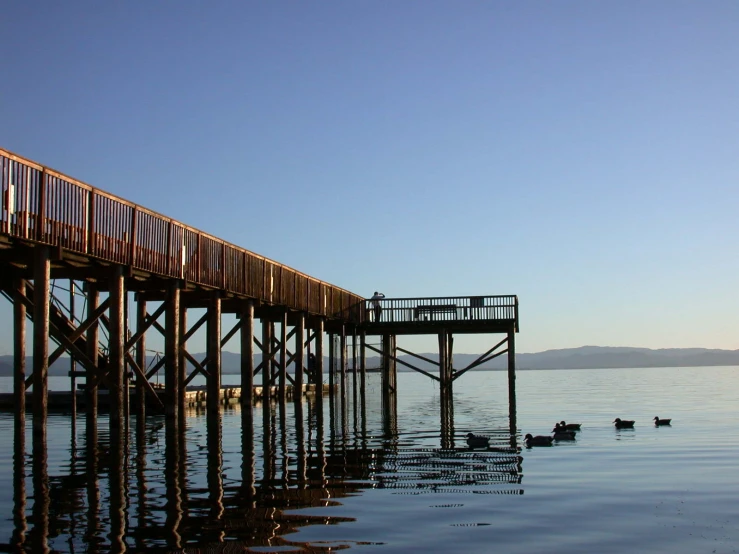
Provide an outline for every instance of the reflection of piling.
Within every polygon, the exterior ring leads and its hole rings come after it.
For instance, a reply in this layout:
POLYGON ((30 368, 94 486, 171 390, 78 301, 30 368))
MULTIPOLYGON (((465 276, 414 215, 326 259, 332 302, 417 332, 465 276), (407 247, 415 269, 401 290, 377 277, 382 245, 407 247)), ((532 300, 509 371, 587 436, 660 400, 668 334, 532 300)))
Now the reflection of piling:
POLYGON ((184 513, 182 499, 180 472, 183 466, 183 462, 180 458, 180 447, 179 443, 180 437, 178 420, 167 417, 165 424, 165 480, 166 490, 165 494, 166 502, 166 518, 164 524, 167 535, 167 543, 170 548, 177 549, 182 548, 182 540, 180 529, 184 513))
POLYGON ((45 436, 40 441, 38 436, 34 435, 32 456, 33 454, 32 469, 33 500, 32 517, 33 526, 29 533, 29 537, 32 553, 46 553, 51 551, 48 545, 49 529, 49 512, 50 504, 47 447, 45 436))
POLYGON ((109 532, 110 552, 126 552, 126 546, 124 538, 127 523, 125 510, 126 506, 126 497, 124 483, 126 472, 124 453, 124 434, 117 428, 111 427, 110 433, 109 464, 109 496, 108 500, 110 528, 109 532))
POLYGON ((440 397, 440 410, 441 432, 441 447, 445 449, 450 449, 454 448, 454 413, 453 398, 451 394, 442 394, 440 397))
POLYGON ((26 503, 25 440, 25 411, 16 413, 14 429, 13 483, 14 502, 13 513, 14 530, 11 541, 11 547, 18 551, 22 551, 26 538, 27 525, 26 516, 26 503))
POLYGON ((242 433, 241 437, 242 467, 241 476, 242 482, 241 487, 242 495, 247 504, 247 507, 255 507, 256 496, 255 477, 255 464, 256 458, 254 444, 254 434, 253 411, 250 407, 243 405, 241 415, 242 433))
POLYGON ((207 475, 209 502, 211 506, 211 510, 209 519, 213 528, 219 532, 222 525, 221 521, 225 510, 223 501, 224 499, 224 490, 222 474, 223 461, 222 444, 222 437, 221 414, 217 411, 213 412, 209 412, 207 416, 207 453, 208 458, 207 465, 207 475))

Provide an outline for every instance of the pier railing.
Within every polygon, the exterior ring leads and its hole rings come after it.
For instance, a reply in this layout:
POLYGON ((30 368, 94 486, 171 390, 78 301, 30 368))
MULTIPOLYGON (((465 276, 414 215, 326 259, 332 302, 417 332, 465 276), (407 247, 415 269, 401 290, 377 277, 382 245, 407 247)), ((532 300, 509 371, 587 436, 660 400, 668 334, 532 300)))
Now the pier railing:
POLYGON ((494 321, 507 320, 514 321, 518 327, 518 299, 516 295, 498 295, 496 296, 465 296, 422 298, 399 298, 375 300, 368 299, 364 301, 366 322, 377 324, 415 323, 421 325, 425 323, 454 322, 494 321), (378 317, 377 305, 380 309, 378 317))
POLYGON ((7 151, 0 148, 0 191, 2 198, 0 209, 0 234, 49 245, 149 272, 156 275, 179 279, 256 299, 264 303, 283 306, 313 314, 359 322, 363 314, 359 308, 364 300, 359 296, 309 276, 289 267, 239 247, 7 151))

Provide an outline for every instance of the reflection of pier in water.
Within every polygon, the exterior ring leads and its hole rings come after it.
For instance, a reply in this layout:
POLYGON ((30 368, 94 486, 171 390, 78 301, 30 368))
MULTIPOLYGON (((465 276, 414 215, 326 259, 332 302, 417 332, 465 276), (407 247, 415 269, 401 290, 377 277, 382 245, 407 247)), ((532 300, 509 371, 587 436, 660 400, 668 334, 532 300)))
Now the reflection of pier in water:
MULTIPOLYGON (((457 447, 400 447, 393 421, 386 421, 386 410, 374 409, 387 433, 372 438, 367 432, 366 405, 345 402, 346 409, 323 414, 323 404, 312 401, 304 403, 277 403, 248 410, 235 407, 220 415, 193 411, 187 419, 150 418, 136 423, 129 433, 118 434, 114 429, 85 429, 73 432, 68 465, 49 471, 47 451, 33 453, 32 490, 25 490, 23 434, 16 434, 14 532, 7 547, 38 552, 58 551, 62 541, 67 549, 91 552, 154 551, 167 552, 188 547, 208 548, 229 540, 246 547, 284 545, 324 552, 331 548, 301 543, 293 533, 300 527, 353 521, 352 517, 306 513, 302 509, 341 505, 341 499, 368 489, 393 489, 396 494, 468 493, 473 494, 522 494, 520 449, 511 446, 507 427, 494 431, 490 448, 474 450, 457 447), (224 444, 222 416, 231 424, 241 419, 240 439, 224 444)), ((439 435, 439 443, 454 443, 453 421, 446 422, 452 436, 439 435)))

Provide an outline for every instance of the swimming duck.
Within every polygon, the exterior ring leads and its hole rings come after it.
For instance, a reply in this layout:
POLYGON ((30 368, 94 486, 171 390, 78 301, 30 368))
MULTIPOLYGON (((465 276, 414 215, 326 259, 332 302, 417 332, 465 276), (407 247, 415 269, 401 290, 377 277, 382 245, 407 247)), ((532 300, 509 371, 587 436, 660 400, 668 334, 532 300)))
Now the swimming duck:
POLYGON ((581 428, 581 424, 577 423, 571 423, 569 424, 564 421, 560 421, 560 426, 565 429, 563 430, 574 431, 579 431, 581 428))
POLYGON ((472 433, 467 433, 467 443, 470 448, 480 448, 489 446, 489 438, 487 437, 476 435, 472 433))
POLYGON ((655 417, 654 420, 656 426, 672 425, 671 424, 671 419, 660 419, 659 417, 655 417))
POLYGON ((576 433, 573 431, 566 431, 561 429, 553 434, 553 439, 557 441, 564 440, 574 440, 576 433))
POLYGON ((553 441, 553 437, 547 436, 533 436, 530 434, 526 434, 524 440, 527 447, 538 446, 551 446, 553 441))
POLYGON ((635 421, 633 420, 622 420, 619 418, 614 419, 615 427, 619 429, 624 428, 633 428, 634 426, 635 421))
POLYGON ((556 423, 554 429, 551 431, 555 433, 560 432, 575 432, 580 430, 580 424, 565 424, 565 422, 560 423, 556 423))

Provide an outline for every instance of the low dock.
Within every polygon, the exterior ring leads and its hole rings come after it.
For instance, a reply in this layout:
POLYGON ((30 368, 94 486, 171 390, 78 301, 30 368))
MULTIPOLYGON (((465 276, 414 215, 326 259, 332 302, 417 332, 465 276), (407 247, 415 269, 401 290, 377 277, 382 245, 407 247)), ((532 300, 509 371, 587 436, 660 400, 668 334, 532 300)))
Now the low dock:
MULTIPOLYGON (((68 411, 72 409, 73 403, 71 391, 48 391, 48 407, 50 411, 68 411)), ((207 386, 189 386, 184 393, 185 407, 205 407, 207 403, 207 386)), ((243 390, 241 386, 223 385, 220 390, 219 403, 223 405, 237 404, 242 402, 243 390)), ((13 393, 0 393, 0 411, 14 411, 16 407, 13 393)), ((98 406, 102 409, 110 409, 110 398, 107 390, 100 389, 98 393, 98 406)), ((84 390, 76 390, 76 408, 81 411, 85 411, 87 397, 84 390)), ((252 401, 256 404, 262 401, 264 397, 264 386, 252 386, 252 401)), ((316 385, 310 384, 303 384, 300 389, 301 396, 314 396, 316 392, 316 385)), ((338 390, 338 385, 322 384, 322 390, 324 394, 329 394, 338 390)), ((138 404, 135 387, 130 387, 130 405, 135 408, 138 404)), ((286 386, 286 400, 295 400, 295 386, 286 386)), ((269 392, 270 398, 279 398, 279 386, 271 386, 269 392)), ((32 392, 27 392, 26 410, 30 412, 32 405, 32 392)), ((162 402, 166 402, 165 391, 156 389, 162 402)), ((154 407, 151 402, 147 400, 147 407, 154 407)))

